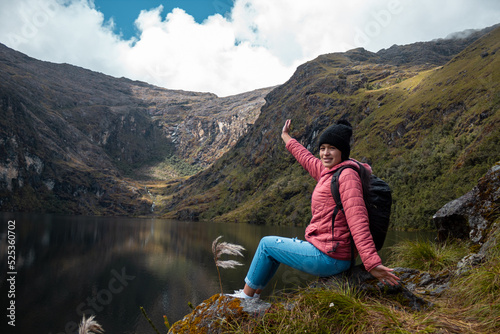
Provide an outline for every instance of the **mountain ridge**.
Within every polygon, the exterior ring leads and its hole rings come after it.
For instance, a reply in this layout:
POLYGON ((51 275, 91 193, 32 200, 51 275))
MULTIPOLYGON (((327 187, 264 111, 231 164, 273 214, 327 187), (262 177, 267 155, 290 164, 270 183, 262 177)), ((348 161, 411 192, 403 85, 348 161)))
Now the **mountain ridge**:
POLYGON ((437 206, 467 188, 472 179, 485 171, 492 159, 499 158, 495 149, 498 102, 496 45, 489 35, 498 36, 498 25, 471 34, 465 39, 438 40, 394 47, 374 53, 361 49, 323 55, 298 67, 293 76, 282 85, 222 98, 213 94, 170 90, 123 78, 115 78, 65 64, 54 64, 38 61, 0 45, 0 96, 2 117, 0 121, 0 211, 53 212, 77 214, 155 216, 168 218, 278 224, 304 225, 308 223, 310 194, 314 185, 283 147, 279 134, 286 118, 293 118, 293 135, 310 150, 315 151, 315 140, 322 129, 340 116, 349 119, 355 128, 352 156, 371 163, 376 173, 388 180, 395 191, 394 219, 400 228, 429 227, 427 220, 437 206), (435 186, 433 182, 445 183, 444 175, 451 172, 457 188, 435 186), (417 170, 426 179, 421 186, 414 180, 417 170), (414 192, 425 199, 422 204, 411 205, 416 199, 414 192), (441 128, 434 125, 436 119, 448 121, 441 128), (434 200, 425 188, 436 188, 434 200), (480 82, 484 89, 476 89, 473 82, 480 82), (494 150, 492 157, 487 157, 487 150, 494 150), (466 125, 472 122, 476 128, 472 130, 466 125), (420 160, 413 167, 411 159, 420 160), (421 154, 425 147, 430 153, 421 154))

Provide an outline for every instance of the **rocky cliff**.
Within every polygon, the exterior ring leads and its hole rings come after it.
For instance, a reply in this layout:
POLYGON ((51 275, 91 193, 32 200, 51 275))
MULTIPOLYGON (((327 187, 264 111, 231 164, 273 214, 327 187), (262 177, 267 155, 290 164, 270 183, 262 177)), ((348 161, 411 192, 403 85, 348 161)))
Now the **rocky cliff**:
POLYGON ((37 61, 0 44, 0 211, 27 211, 62 212, 78 214, 141 214, 151 211, 151 199, 144 186, 133 180, 154 179, 168 179, 189 175, 208 166, 233 146, 237 140, 258 117, 265 95, 272 89, 264 89, 229 97, 220 98, 212 94, 169 90, 156 87, 140 82, 115 78, 73 66, 37 61), (159 167, 167 173, 158 173, 159 167))
POLYGON ((189 92, 182 92, 163 89, 150 86, 133 86, 134 96, 145 104, 153 122, 162 129, 165 137, 174 144, 176 155, 183 158, 187 162, 201 169, 208 167, 230 149, 255 121, 260 113, 260 109, 265 103, 264 96, 272 90, 272 88, 266 88, 231 96, 220 98, 212 94, 204 94, 189 92))

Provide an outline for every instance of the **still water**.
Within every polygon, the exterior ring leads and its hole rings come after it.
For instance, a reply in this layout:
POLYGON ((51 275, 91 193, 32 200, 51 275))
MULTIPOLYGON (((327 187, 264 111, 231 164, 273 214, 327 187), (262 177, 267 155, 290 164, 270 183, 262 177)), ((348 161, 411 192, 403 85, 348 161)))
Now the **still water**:
MULTIPOLYGON (((211 249, 212 241, 222 234, 222 241, 239 244, 246 248, 245 258, 229 257, 245 264, 237 269, 221 269, 223 291, 228 293, 243 287, 243 281, 260 238, 267 235, 303 238, 304 228, 172 221, 174 220, 70 216, 0 213, 0 293, 2 302, 1 333, 76 333, 78 324, 84 314, 94 314, 107 333, 155 333, 141 312, 141 305, 159 330, 164 332, 163 315, 167 316, 171 324, 190 312, 189 303, 195 306, 220 291, 219 281, 211 249), (8 254, 9 229, 15 232, 15 268, 9 268, 8 254), (8 326, 9 304, 15 301, 15 327, 8 326)), ((264 298, 278 291, 303 286, 316 278, 282 265, 263 294, 264 298)), ((389 234, 381 257, 387 257, 387 247, 403 239, 428 238, 433 236, 399 232, 389 234)))

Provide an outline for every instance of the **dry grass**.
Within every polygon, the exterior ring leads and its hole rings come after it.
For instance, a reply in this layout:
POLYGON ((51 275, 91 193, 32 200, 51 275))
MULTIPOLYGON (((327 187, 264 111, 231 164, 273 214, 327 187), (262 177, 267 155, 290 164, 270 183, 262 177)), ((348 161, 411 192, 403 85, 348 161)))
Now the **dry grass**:
POLYGON ((86 319, 85 315, 84 315, 80 324, 78 334, 99 334, 104 332, 104 331, 100 324, 95 321, 93 315, 86 319))
POLYGON ((232 269, 243 264, 239 262, 234 260, 221 260, 221 256, 225 254, 228 255, 242 256, 244 255, 240 252, 246 250, 243 246, 230 243, 224 242, 219 243, 219 239, 223 236, 219 236, 213 241, 212 246, 212 250, 218 274, 221 292, 221 297, 223 294, 223 292, 219 267, 222 268, 232 269))
POLYGON ((449 241, 444 243, 436 243, 428 241, 418 240, 416 241, 408 240, 391 247, 392 252, 389 260, 390 266, 396 266, 413 268, 426 271, 440 271, 450 267, 454 267, 461 258, 468 254, 469 249, 468 244, 461 242, 453 242, 449 241))

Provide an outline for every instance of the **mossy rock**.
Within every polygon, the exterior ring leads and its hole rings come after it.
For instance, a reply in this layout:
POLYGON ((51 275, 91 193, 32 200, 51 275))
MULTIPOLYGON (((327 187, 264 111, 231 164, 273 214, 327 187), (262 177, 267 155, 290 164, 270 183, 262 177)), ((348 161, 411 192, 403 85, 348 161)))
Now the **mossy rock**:
POLYGON ((174 323, 168 333, 208 333, 212 334, 219 333, 226 333, 231 328, 231 324, 247 319, 250 316, 260 316, 272 305, 257 299, 246 300, 230 297, 224 295, 216 294, 203 302, 181 320, 174 323))

